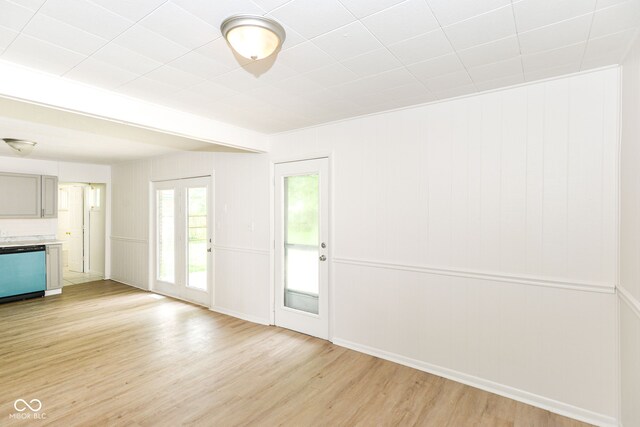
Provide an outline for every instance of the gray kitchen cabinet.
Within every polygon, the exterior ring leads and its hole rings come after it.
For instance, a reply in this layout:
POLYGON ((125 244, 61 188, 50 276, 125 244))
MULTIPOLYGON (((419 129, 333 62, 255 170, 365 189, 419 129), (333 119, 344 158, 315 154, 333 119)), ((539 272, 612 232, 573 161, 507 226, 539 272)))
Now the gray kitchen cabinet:
POLYGON ((62 259, 62 244, 52 244, 46 246, 46 280, 47 290, 57 289, 62 288, 63 284, 62 259))
POLYGON ((42 180, 40 175, 22 174, 8 173, 0 172, 0 218, 42 218, 41 206, 42 200, 42 194, 41 190, 42 180))
POLYGON ((41 189, 41 196, 42 218, 57 218, 58 212, 58 178, 55 176, 42 176, 41 189))

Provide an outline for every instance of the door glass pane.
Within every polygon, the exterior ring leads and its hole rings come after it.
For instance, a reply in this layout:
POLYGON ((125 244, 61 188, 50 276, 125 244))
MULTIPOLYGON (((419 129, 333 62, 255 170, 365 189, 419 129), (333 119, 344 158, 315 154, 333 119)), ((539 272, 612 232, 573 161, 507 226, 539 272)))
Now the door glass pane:
POLYGON ((174 216, 175 212, 174 205, 174 199, 175 197, 174 190, 168 189, 166 190, 157 190, 157 234, 156 238, 157 244, 157 278, 161 281, 171 283, 175 283, 175 224, 174 216))
POLYGON ((318 314, 319 276, 318 260, 319 254, 318 246, 319 240, 319 182, 317 174, 309 175, 285 177, 284 182, 285 204, 284 208, 285 234, 284 244, 285 264, 284 306, 311 313, 318 314))
POLYGON ((187 190, 188 198, 188 286, 202 290, 207 290, 207 251, 208 247, 207 218, 207 187, 201 188, 190 188, 187 190))

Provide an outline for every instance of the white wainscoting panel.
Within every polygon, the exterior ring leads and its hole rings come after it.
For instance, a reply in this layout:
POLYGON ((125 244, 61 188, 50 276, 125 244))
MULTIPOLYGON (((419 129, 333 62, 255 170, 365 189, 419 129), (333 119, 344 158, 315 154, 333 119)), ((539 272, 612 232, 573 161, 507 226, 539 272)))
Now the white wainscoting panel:
POLYGON ((216 284, 214 310, 226 314, 263 324, 269 324, 270 303, 269 292, 270 259, 268 251, 259 251, 250 249, 215 246, 215 280, 216 284))
POLYGON ((620 297, 620 342, 621 424, 625 426, 640 426, 640 119, 640 45, 640 39, 637 38, 622 66, 621 107, 621 180, 620 202, 621 210, 620 233, 620 286, 618 290, 620 297))
POLYGON ((149 249, 148 242, 144 240, 133 239, 111 236, 112 262, 111 278, 116 281, 143 289, 148 289, 149 249))

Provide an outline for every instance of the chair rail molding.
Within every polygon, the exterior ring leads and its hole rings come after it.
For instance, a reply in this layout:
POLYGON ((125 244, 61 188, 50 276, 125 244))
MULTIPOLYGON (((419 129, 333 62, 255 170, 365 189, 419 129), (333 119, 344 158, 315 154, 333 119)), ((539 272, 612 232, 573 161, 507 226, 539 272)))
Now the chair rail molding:
POLYGON ((370 260, 336 257, 332 259, 333 263, 365 267, 416 272, 426 274, 466 278, 491 281, 504 282, 532 286, 548 287, 580 291, 613 294, 616 288, 614 284, 604 284, 589 282, 575 281, 562 279, 538 277, 534 276, 523 276, 494 272, 487 272, 463 269, 400 264, 370 260))

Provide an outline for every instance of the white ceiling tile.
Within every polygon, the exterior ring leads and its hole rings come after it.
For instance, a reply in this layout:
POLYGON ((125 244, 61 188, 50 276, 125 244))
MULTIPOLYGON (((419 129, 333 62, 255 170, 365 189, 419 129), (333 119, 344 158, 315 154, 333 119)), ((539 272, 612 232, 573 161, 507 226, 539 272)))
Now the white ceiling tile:
POLYGON ((4 53, 2 58, 9 61, 21 64, 47 72, 59 75, 63 74, 81 62, 86 56, 68 50, 45 42, 23 34, 20 34, 4 53))
POLYGON ((407 67, 418 79, 424 82, 429 79, 433 78, 437 76, 454 72, 464 71, 464 67, 455 53, 450 54, 413 64, 407 67))
POLYGON ((596 9, 600 9, 608 7, 622 3, 623 3, 629 0, 597 0, 596 7, 596 9))
POLYGON ((302 73, 334 63, 335 60, 311 42, 305 42, 279 53, 277 59, 279 61, 284 65, 300 73, 302 73))
POLYGON ((521 70, 518 74, 511 75, 481 82, 475 82, 475 86, 479 91, 483 91, 501 88, 507 87, 523 83, 525 82, 524 75, 521 70))
POLYGON ((360 97, 373 92, 378 92, 383 88, 390 88, 416 83, 416 78, 404 68, 398 69, 389 71, 337 86, 335 86, 335 90, 339 93, 346 99, 351 99, 360 97))
POLYGON ((62 21, 96 35, 110 40, 123 32, 133 24, 133 22, 102 7, 85 0, 47 0, 39 12, 62 21))
POLYGON ((552 49, 564 46, 586 41, 589 36, 593 14, 589 13, 581 16, 522 33, 518 35, 522 54, 529 54, 552 49))
POLYGON ((358 78, 358 75, 341 64, 335 63, 328 66, 317 69, 304 74, 307 77, 326 87, 332 86, 349 82, 358 78))
POLYGON ((0 53, 18 36, 19 32, 10 29, 2 26, 0 26, 0 53))
POLYGON ((233 69, 222 63, 212 59, 195 51, 192 51, 172 61, 169 65, 173 67, 200 77, 205 79, 209 79, 228 72, 233 69))
POLYGON ((93 2, 105 8, 134 22, 138 21, 153 11, 158 7, 169 0, 137 0, 133 1, 129 0, 90 0, 93 2))
POLYGON ((436 97, 441 100, 463 96, 475 93, 478 91, 474 85, 466 84, 465 85, 455 86, 435 92, 436 97))
POLYGON ((285 31, 285 40, 282 46, 281 45, 281 50, 285 50, 292 47, 304 42, 308 40, 307 39, 287 25, 280 22, 285 31))
POLYGON ((427 88, 437 95, 440 92, 446 91, 458 87, 462 87, 474 84, 466 70, 460 70, 455 72, 444 74, 424 81, 427 87, 427 88))
POLYGON ((165 104, 171 97, 171 95, 176 93, 179 89, 156 80, 149 79, 145 77, 140 77, 117 88, 118 92, 154 103, 158 103, 165 104))
POLYGON ((36 11, 44 4, 46 0, 10 0, 11 2, 30 9, 34 11, 36 11))
POLYGON ((529 82, 549 78, 560 76, 577 72, 580 70, 580 64, 574 64, 567 64, 560 66, 548 68, 541 69, 537 69, 528 71, 525 68, 525 80, 529 82))
POLYGON ((204 79, 193 74, 178 69, 168 65, 165 65, 146 74, 145 77, 180 89, 184 89, 203 83, 204 79))
POLYGON ((473 67, 512 58, 520 55, 520 49, 517 36, 512 36, 484 44, 475 46, 471 48, 457 51, 459 57, 466 67, 473 67))
POLYGON ((407 65, 422 61, 447 54, 453 52, 453 49, 441 28, 435 30, 416 37, 399 42, 388 46, 388 48, 403 64, 407 65))
POLYGON ((477 45, 486 43, 516 34, 516 29, 511 6, 507 6, 443 28, 455 50, 456 49, 465 49, 477 45))
POLYGON ((358 18, 362 18, 393 6, 406 0, 340 0, 344 6, 348 9, 358 18))
POLYGON ((256 5, 266 12, 269 12, 285 4, 291 0, 252 0, 256 5))
POLYGON ((213 60, 221 63, 233 69, 251 62, 251 60, 243 57, 235 53, 224 38, 221 37, 195 50, 195 52, 199 53, 213 60))
POLYGON ((409 84, 388 88, 383 88, 382 90, 373 92, 358 98, 358 103, 366 105, 371 104, 381 104, 388 103, 391 101, 402 99, 412 99, 429 92, 422 84, 417 81, 409 84))
POLYGON ((354 57, 342 62, 343 65, 353 72, 360 76, 367 76, 380 73, 397 68, 403 65, 385 48, 354 57))
POLYGON ((255 76, 242 68, 239 68, 228 73, 216 77, 210 80, 213 82, 239 92, 248 91, 267 84, 268 83, 255 76))
POLYGON ((188 52, 187 48, 161 36, 160 35, 141 26, 134 26, 112 42, 162 63, 168 62, 188 52))
POLYGON ((281 106, 293 103, 296 100, 300 100, 300 97, 291 94, 285 89, 270 85, 268 85, 246 92, 250 95, 261 101, 275 105, 281 106))
POLYGON ((399 42, 433 30, 439 27, 438 23, 424 0, 408 0, 404 2, 362 19, 362 21, 369 30, 384 44, 390 44, 399 42))
POLYGON ((267 59, 259 61, 254 61, 241 67, 243 69, 251 74, 264 84, 271 84, 293 76, 300 75, 297 72, 276 60, 275 62, 271 62, 267 59))
POLYGON ((266 12, 251 0, 225 0, 205 1, 183 0, 170 0, 174 3, 219 30, 221 23, 229 16, 240 14, 253 14, 262 15, 266 12))
POLYGON ((162 63, 140 54, 114 43, 109 43, 92 55, 92 58, 105 62, 113 66, 118 67, 139 75, 145 74, 154 69, 160 67, 162 63))
POLYGON ((220 36, 219 28, 212 26, 178 6, 169 2, 158 8, 138 24, 161 35, 170 40, 190 49, 194 49, 214 40, 220 36))
POLYGON ((317 46, 337 60, 342 60, 377 49, 382 48, 381 43, 359 22, 354 22, 345 26, 314 38, 312 42, 317 46))
POLYGON ((519 32, 523 32, 575 17, 581 15, 594 12, 596 0, 523 0, 514 2, 513 7, 516 20, 516 25, 519 32))
POLYGON ((355 20, 354 16, 337 0, 325 0, 321 1, 313 0, 294 0, 290 2, 270 13, 273 18, 284 23, 306 38, 310 39, 345 25, 355 20))
POLYGON ((587 46, 583 60, 583 69, 592 68, 596 66, 602 66, 615 64, 619 64, 624 58, 629 46, 633 41, 637 33, 637 29, 633 28, 598 38, 593 38, 588 41, 587 46))
POLYGON ((117 87, 138 77, 138 75, 125 70, 94 59, 90 57, 68 72, 64 77, 109 89, 117 87))
POLYGON ((510 0, 458 0, 454 1, 448 0, 427 0, 434 14, 442 26, 446 26, 505 6, 510 5, 510 0))
POLYGON ((580 43, 561 48, 533 54, 527 55, 523 55, 522 59, 525 75, 534 71, 564 66, 579 67, 585 50, 586 43, 580 43))
POLYGON ((417 83, 418 81, 414 75, 405 68, 401 68, 393 70, 387 71, 379 74, 364 78, 363 80, 372 84, 378 91, 381 88, 390 88, 405 85, 417 83))
POLYGON ((324 88, 320 84, 302 75, 297 76, 282 80, 272 85, 287 91, 288 93, 295 94, 300 96, 304 96, 306 94, 318 91, 324 88))
POLYGON ((184 90, 179 93, 191 93, 198 94, 205 97, 211 101, 215 101, 226 98, 238 95, 239 92, 218 84, 211 82, 206 82, 184 90))
POLYGON ((520 57, 517 57, 509 59, 468 69, 468 71, 474 82, 474 83, 485 82, 518 74, 523 75, 523 70, 520 57))
POLYGON ((27 24, 34 14, 34 12, 28 8, 19 5, 6 0, 0 0, 0 26, 2 26, 15 31, 21 31, 23 27, 27 24))
POLYGON ((591 33, 591 37, 598 37, 618 32, 630 28, 640 26, 640 1, 636 0, 629 1, 596 11, 593 21, 591 33))
POLYGON ((107 40, 86 32, 76 27, 42 14, 36 14, 23 30, 23 33, 31 36, 79 53, 85 55, 90 55, 106 44, 107 40))

